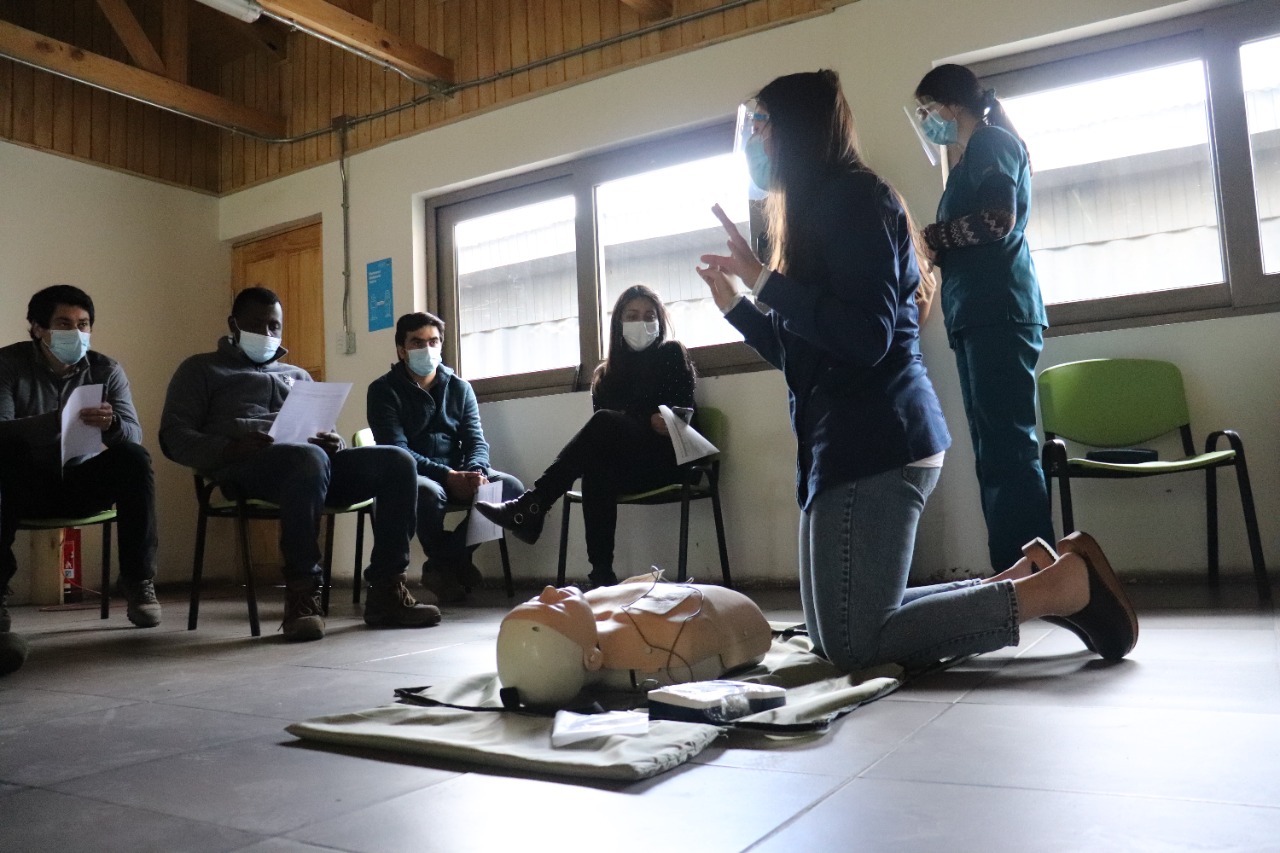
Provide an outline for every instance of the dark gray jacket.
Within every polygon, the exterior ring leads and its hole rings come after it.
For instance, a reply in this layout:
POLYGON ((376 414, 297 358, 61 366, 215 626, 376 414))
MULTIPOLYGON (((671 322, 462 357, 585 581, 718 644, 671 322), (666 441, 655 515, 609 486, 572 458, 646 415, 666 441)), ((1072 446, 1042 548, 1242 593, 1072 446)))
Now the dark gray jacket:
POLYGON ((38 464, 61 468, 61 411, 69 394, 78 387, 94 384, 104 384, 105 398, 112 406, 116 419, 111 428, 103 433, 103 443, 110 447, 124 442, 141 443, 142 433, 126 375, 118 362, 96 351, 89 351, 66 376, 59 377, 51 370, 40 349, 40 341, 28 340, 0 348, 0 441, 24 443, 29 449, 38 464))
POLYGON ((213 472, 222 466, 223 449, 233 440, 249 433, 269 431, 293 383, 313 381, 306 370, 280 362, 287 352, 282 346, 271 361, 260 365, 246 357, 228 336, 220 339, 216 351, 191 356, 180 365, 169 384, 159 434, 161 448, 166 457, 182 465, 204 472, 213 472))

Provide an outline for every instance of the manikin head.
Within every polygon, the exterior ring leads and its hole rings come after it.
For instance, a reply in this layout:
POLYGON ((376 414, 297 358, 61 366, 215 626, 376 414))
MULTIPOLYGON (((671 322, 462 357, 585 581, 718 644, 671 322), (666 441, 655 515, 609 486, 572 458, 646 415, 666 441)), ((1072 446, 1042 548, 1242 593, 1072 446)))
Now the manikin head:
POLYGON ((559 589, 547 585, 540 595, 514 608, 502 621, 497 642, 497 663, 499 678, 503 686, 518 688, 522 702, 534 705, 562 705, 572 700, 586 683, 588 673, 598 671, 603 664, 594 615, 590 606, 578 589, 571 587, 559 589))

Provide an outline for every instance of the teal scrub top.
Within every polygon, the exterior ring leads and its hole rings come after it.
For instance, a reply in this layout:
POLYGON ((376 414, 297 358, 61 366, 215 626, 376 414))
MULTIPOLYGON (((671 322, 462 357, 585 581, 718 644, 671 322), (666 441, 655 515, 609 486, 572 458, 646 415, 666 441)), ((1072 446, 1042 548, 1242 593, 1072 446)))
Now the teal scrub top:
POLYGON ((980 245, 945 250, 938 259, 942 272, 941 302, 949 340, 954 347, 954 334, 965 328, 1006 322, 1048 326, 1043 300, 1025 234, 1030 207, 1031 177, 1028 153, 1022 141, 1001 127, 983 126, 974 132, 959 163, 952 169, 938 209, 937 220, 943 223, 982 210, 979 186, 994 175, 1013 184, 1015 200, 1013 229, 1001 240, 980 245))

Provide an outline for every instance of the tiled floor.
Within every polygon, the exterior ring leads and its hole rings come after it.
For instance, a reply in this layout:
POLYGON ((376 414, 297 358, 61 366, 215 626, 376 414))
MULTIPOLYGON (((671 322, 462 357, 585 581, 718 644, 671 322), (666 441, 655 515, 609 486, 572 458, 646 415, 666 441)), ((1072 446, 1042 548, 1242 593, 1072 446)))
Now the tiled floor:
MULTIPOLYGON (((1257 609, 1248 586, 1216 596, 1190 585, 1134 589, 1142 620, 1141 639, 1132 659, 1111 666, 1084 652, 1069 633, 1041 624, 1024 626, 1022 645, 923 679, 848 716, 824 737, 800 742, 749 741, 717 744, 683 768, 628 786, 514 776, 385 755, 304 746, 282 730, 290 721, 387 703, 393 688, 492 669, 493 639, 508 602, 494 591, 480 605, 450 609, 442 626, 420 631, 368 631, 350 604, 336 604, 325 641, 288 647, 272 634, 279 596, 264 595, 264 639, 249 639, 242 601, 229 597, 206 602, 198 632, 186 632, 183 602, 164 596, 166 622, 157 630, 132 629, 118 606, 105 624, 92 613, 14 609, 14 626, 31 639, 32 655, 23 670, 0 681, 0 851, 504 851, 899 851, 1280 850, 1280 635, 1274 613, 1257 609)), ((797 597, 776 591, 759 597, 771 619, 798 619, 797 597)))

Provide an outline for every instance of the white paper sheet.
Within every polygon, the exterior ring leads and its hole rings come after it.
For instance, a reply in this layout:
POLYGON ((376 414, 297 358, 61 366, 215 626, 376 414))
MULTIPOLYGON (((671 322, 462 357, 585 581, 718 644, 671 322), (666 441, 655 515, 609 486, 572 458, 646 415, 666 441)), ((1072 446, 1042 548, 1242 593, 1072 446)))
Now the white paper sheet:
POLYGON ((719 452, 719 449, 680 418, 668 406, 660 405, 658 410, 667 425, 669 435, 672 441, 677 464, 684 464, 719 452))
POLYGON ((337 418, 352 387, 352 383, 308 382, 296 382, 290 391, 269 432, 270 436, 278 443, 305 443, 318 433, 336 431, 337 418))
POLYGON ((103 401, 104 387, 101 383, 79 386, 69 394, 61 415, 61 459, 64 466, 72 459, 91 457, 101 452, 103 447, 101 430, 83 423, 80 419, 81 409, 100 406, 103 401))
MULTIPOLYGON (((468 546, 501 538, 503 532, 501 527, 493 523, 476 511, 472 511, 469 516, 466 542, 468 546)), ((479 487, 475 500, 490 503, 500 503, 502 499, 502 481, 491 481, 479 487)))

